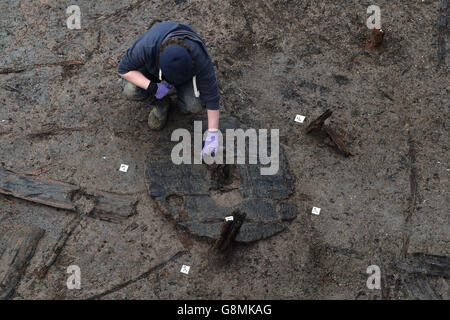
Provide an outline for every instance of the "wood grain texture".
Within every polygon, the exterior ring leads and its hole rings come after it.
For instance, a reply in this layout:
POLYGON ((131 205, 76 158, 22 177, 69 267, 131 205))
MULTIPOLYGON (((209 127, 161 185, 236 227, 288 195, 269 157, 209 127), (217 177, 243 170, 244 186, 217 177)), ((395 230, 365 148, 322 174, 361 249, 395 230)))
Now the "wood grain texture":
POLYGON ((5 245, 3 250, 0 251, 0 299, 8 299, 13 295, 18 284, 29 262, 33 256, 40 240, 44 234, 44 230, 37 227, 24 226, 17 230, 10 230, 3 234, 2 241, 5 245))

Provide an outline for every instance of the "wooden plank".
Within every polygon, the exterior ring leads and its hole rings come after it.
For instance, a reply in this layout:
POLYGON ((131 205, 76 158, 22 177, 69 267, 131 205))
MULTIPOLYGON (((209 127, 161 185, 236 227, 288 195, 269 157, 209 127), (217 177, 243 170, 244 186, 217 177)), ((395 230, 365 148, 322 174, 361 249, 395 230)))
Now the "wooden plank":
POLYGON ((382 45, 383 41, 384 38, 386 33, 385 30, 381 29, 372 29, 372 33, 371 31, 369 38, 369 41, 366 46, 366 49, 371 50, 378 48, 382 45))
POLYGON ((322 127, 326 119, 327 119, 332 115, 332 111, 333 110, 329 109, 327 110, 315 120, 309 124, 305 131, 307 134, 311 132, 312 130, 317 129, 322 129, 322 127))
POLYGON ((329 127, 324 125, 324 123, 332 114, 332 110, 328 109, 321 115, 315 120, 309 124, 305 131, 306 135, 310 133, 314 130, 320 130, 326 133, 330 138, 339 151, 341 151, 345 156, 354 155, 354 154, 348 146, 345 137, 337 132, 337 131, 329 127))
POLYGON ((0 249, 0 299, 7 299, 11 297, 24 272, 35 252, 37 246, 45 231, 37 227, 23 226, 19 228, 7 231, 3 236, 1 242, 4 243, 4 249, 0 249))
POLYGON ((346 140, 344 136, 338 133, 333 129, 329 127, 325 126, 323 128, 327 134, 331 139, 336 146, 345 156, 349 156, 350 155, 354 156, 354 154, 351 150, 347 145, 346 140))
POLYGON ((226 252, 232 247, 230 247, 232 243, 235 239, 246 217, 246 213, 242 213, 238 210, 236 210, 231 214, 227 215, 227 217, 232 216, 233 220, 229 221, 225 221, 222 226, 220 235, 214 245, 212 249, 221 252, 226 252))
POLYGON ((91 193, 94 198, 95 205, 91 213, 91 215, 98 218, 103 220, 115 222, 119 222, 124 219, 136 214, 136 207, 137 201, 135 198, 123 195, 118 195, 99 191, 95 191, 91 193))
POLYGON ((421 253, 414 253, 408 257, 405 262, 395 264, 396 268, 403 270, 409 273, 423 274, 431 276, 438 276, 446 278, 450 278, 450 258, 445 256, 432 255, 421 253))
POLYGON ((0 169, 0 193, 13 196, 22 199, 46 205, 57 208, 75 211, 76 209, 74 204, 72 201, 72 195, 81 189, 75 186, 59 182, 41 180, 35 177, 31 177, 17 174, 11 171, 0 169))
POLYGON ((67 241, 73 232, 78 226, 81 222, 84 216, 78 215, 71 220, 60 235, 55 245, 52 249, 44 264, 41 268, 39 272, 39 276, 41 279, 45 277, 47 273, 50 268, 54 263, 58 257, 65 245, 67 241))
POLYGON ((57 208, 69 210, 99 218, 100 219, 115 222, 119 222, 135 214, 137 199, 129 196, 113 194, 96 190, 92 191, 88 191, 76 186, 59 182, 44 180, 34 177, 24 175, 20 175, 8 170, 0 169, 0 193, 8 195, 57 208), (93 202, 91 209, 82 204, 88 204, 93 202))
POLYGON ((441 0, 440 13, 439 12, 438 25, 438 31, 437 42, 438 46, 437 55, 438 61, 437 65, 439 66, 441 65, 445 65, 446 49, 446 39, 445 41, 446 36, 448 20, 448 1, 446 0, 441 0))
POLYGON ((3 68, 0 68, 0 74, 17 73, 37 69, 35 68, 49 67, 64 66, 83 65, 86 63, 85 62, 77 60, 69 60, 67 61, 53 62, 34 64, 35 65, 15 66, 3 68))
POLYGON ((408 274, 401 277, 402 285, 407 292, 410 299, 419 300, 442 300, 439 296, 434 290, 426 277, 421 275, 416 275, 408 274))

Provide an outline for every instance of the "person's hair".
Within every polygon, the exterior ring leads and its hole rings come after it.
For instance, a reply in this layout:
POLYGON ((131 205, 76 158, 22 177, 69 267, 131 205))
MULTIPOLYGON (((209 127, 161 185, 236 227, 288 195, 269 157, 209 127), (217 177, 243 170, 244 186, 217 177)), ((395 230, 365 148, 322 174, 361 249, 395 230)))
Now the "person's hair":
POLYGON ((188 53, 191 58, 192 67, 194 68, 195 64, 195 62, 193 58, 192 59, 192 54, 190 49, 188 45, 181 39, 177 38, 173 37, 175 38, 170 38, 164 41, 161 45, 158 56, 158 66, 159 64, 160 58, 163 51, 170 46, 175 45, 177 45, 183 47, 188 53))

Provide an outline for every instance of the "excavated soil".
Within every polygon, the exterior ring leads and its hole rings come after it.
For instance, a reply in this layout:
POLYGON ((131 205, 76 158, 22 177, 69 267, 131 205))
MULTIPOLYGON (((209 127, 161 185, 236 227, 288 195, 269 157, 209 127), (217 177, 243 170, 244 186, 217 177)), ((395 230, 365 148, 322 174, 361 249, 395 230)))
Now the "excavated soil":
MULTIPOLYGON (((414 253, 449 256, 449 159, 448 154, 449 58, 438 63, 438 51, 442 58, 442 39, 449 43, 449 30, 437 23, 444 0, 380 0, 382 26, 386 34, 381 48, 366 50, 369 33, 365 23, 370 1, 259 0, 255 1, 158 0, 76 1, 81 10, 81 30, 68 30, 66 9, 73 2, 41 0, 30 1, 0 0, 0 164, 3 169, 112 193, 137 197, 137 213, 121 222, 107 221, 86 215, 74 221, 75 213, 0 195, 0 230, 30 227, 37 236, 21 244, 32 243, 32 254, 7 297, 14 299, 381 299, 449 298, 449 279, 438 275, 422 275, 420 279, 395 266, 414 253), (280 141, 293 176, 295 192, 290 199, 298 207, 298 215, 281 233, 255 243, 235 245, 227 263, 212 263, 207 254, 212 242, 190 234, 162 213, 153 198, 148 195, 145 179, 145 162, 150 150, 183 122, 183 115, 173 108, 165 132, 151 132, 147 127, 148 103, 128 101, 121 95, 117 65, 126 49, 152 25, 167 19, 191 24, 205 40, 214 63, 222 94, 221 113, 235 117, 248 127, 280 129, 280 141), (334 110, 328 124, 344 135, 355 156, 345 157, 320 139, 303 133, 308 123, 330 108, 334 110), (366 268, 374 264, 381 268, 382 289, 368 290, 366 268), (70 291, 66 285, 69 265, 80 266, 82 289, 70 291), (70 235, 44 277, 38 275, 65 233, 70 235), (307 117, 304 124, 293 121, 297 114, 307 117), (191 267, 188 275, 179 272, 183 264, 191 267), (321 208, 320 216, 311 214, 312 206, 321 208), (118 170, 122 163, 130 166, 126 173, 118 170)), ((13 241, 0 241, 0 263, 5 259, 5 246, 13 241)))

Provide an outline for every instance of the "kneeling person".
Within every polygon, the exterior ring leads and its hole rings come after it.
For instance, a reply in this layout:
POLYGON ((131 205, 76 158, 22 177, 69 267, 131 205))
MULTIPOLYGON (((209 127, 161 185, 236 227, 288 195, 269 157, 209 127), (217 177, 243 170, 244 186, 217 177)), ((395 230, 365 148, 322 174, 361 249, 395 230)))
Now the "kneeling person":
POLYGON ((208 132, 202 155, 216 153, 218 146, 219 104, 220 98, 217 81, 212 62, 204 42, 196 32, 188 25, 170 21, 165 21, 154 26, 138 39, 126 52, 119 65, 118 71, 122 78, 122 86, 124 94, 130 99, 135 100, 151 99, 154 106, 149 115, 148 122, 150 128, 154 130, 161 130, 166 123, 170 104, 167 95, 174 86, 177 91, 178 103, 181 110, 186 113, 196 113, 206 108, 208 117, 208 132))

